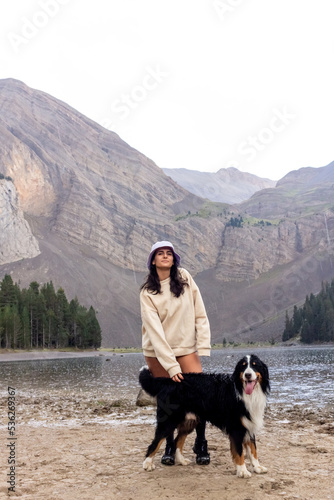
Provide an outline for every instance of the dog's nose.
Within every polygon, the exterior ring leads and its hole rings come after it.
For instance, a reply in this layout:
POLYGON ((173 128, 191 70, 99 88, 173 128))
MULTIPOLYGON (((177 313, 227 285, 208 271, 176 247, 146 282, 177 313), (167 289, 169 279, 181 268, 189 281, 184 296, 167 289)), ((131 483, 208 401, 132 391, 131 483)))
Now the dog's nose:
POLYGON ((252 374, 250 373, 245 373, 245 378, 248 380, 250 380, 252 376, 252 374))

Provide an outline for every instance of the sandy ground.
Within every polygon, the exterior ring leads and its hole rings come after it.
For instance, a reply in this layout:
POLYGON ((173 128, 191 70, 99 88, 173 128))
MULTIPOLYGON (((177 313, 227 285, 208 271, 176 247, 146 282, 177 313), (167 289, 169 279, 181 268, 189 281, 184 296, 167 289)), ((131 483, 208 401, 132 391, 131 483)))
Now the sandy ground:
MULTIPOLYGON (((334 435, 333 412, 329 409, 315 412, 295 407, 288 411, 273 405, 267 409, 264 428, 258 438, 259 462, 268 468, 268 473, 263 475, 254 474, 248 479, 237 479, 230 455, 228 440, 220 431, 209 425, 207 434, 212 463, 208 466, 197 466, 191 449, 195 435, 189 436, 185 449, 185 456, 192 460, 191 465, 166 467, 160 464, 161 450, 155 460, 157 468, 152 472, 143 471, 142 464, 146 449, 154 434, 154 407, 137 408, 133 403, 125 401, 110 402, 93 400, 87 395, 54 395, 37 398, 22 398, 18 401, 15 451, 17 460, 15 493, 10 493, 10 497, 37 500, 66 500, 70 499, 109 500, 118 499, 131 500, 164 499, 183 500, 229 500, 282 499, 323 500, 334 499, 334 435)), ((0 498, 8 498, 6 475, 9 471, 8 459, 6 418, 2 418, 0 431, 1 459, 0 498)), ((1 415, 7 417, 7 399, 2 398, 0 407, 1 415)))

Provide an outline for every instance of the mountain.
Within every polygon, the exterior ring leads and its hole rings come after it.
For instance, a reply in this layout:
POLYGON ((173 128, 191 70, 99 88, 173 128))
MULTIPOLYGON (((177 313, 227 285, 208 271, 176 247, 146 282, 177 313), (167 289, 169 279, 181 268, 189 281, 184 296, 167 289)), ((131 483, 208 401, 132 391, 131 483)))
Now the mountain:
POLYGON ((169 239, 184 250, 184 264, 194 273, 215 265, 223 223, 220 218, 197 217, 176 219, 179 214, 206 211, 205 201, 189 193, 165 175, 153 162, 121 140, 116 134, 105 129, 64 103, 42 92, 34 90, 20 82, 10 79, 0 81, 0 172, 13 179, 26 222, 38 242, 40 253, 33 259, 25 259, 14 265, 15 257, 8 257, 1 269, 2 273, 10 271, 15 279, 26 285, 33 280, 44 282, 52 279, 56 286, 63 286, 69 297, 77 296, 81 303, 93 306, 98 309, 105 342, 111 345, 132 345, 140 343, 139 310, 138 291, 146 270, 145 265, 152 243, 161 239, 169 239))
POLYGON ((334 161, 327 166, 318 168, 306 167, 291 172, 278 181, 276 187, 254 194, 251 198, 240 205, 240 210, 246 211, 256 217, 276 218, 281 217, 292 218, 319 212, 329 209, 333 206, 334 184, 334 161))
POLYGON ((181 186, 190 192, 204 198, 215 201, 231 204, 239 203, 248 199, 257 191, 267 188, 273 188, 277 183, 269 179, 261 178, 249 173, 242 172, 234 167, 220 169, 217 173, 202 172, 180 168, 163 169, 164 173, 170 177, 181 186))
POLYGON ((52 280, 56 288, 63 287, 69 300, 75 296, 85 306, 93 305, 98 312, 104 346, 138 346, 141 342, 141 324, 139 310, 139 289, 146 273, 145 263, 153 241, 165 239, 173 241, 182 257, 182 263, 195 277, 205 301, 212 329, 213 343, 220 343, 225 339, 244 342, 280 338, 284 327, 285 310, 304 299, 307 293, 319 291, 321 280, 333 277, 334 203, 332 184, 333 164, 321 169, 303 169, 290 173, 273 187, 259 191, 246 201, 233 205, 209 201, 187 191, 168 176, 152 161, 126 143, 116 134, 103 128, 66 104, 45 93, 34 90, 15 80, 0 80, 0 173, 8 178, 0 182, 0 216, 0 277, 7 273, 23 287, 34 281, 42 283, 52 280), (12 225, 8 236, 4 236, 9 221, 12 225), (235 219, 239 220, 239 227, 235 227, 235 219))

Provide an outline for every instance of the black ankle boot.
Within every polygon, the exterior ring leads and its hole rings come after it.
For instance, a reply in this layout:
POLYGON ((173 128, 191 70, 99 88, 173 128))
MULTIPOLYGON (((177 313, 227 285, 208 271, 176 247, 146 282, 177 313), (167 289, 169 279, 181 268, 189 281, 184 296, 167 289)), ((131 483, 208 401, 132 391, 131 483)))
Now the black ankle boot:
POLYGON ((210 454, 208 453, 207 446, 207 440, 203 439, 199 441, 197 437, 193 448, 194 453, 196 453, 196 463, 200 465, 208 465, 210 462, 210 454))
POLYGON ((165 465, 174 465, 175 463, 175 452, 174 447, 168 444, 167 443, 165 450, 165 452, 161 459, 161 463, 165 465))

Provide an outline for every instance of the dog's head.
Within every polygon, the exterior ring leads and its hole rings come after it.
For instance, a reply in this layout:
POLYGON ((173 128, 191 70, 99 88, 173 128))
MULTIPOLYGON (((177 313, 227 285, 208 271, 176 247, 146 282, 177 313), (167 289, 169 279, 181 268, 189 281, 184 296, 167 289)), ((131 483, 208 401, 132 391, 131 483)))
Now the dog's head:
POLYGON ((263 394, 268 394, 270 390, 269 375, 267 365, 263 362, 257 356, 252 354, 253 355, 248 355, 241 359, 236 365, 233 377, 237 390, 241 396, 242 394, 251 395, 254 390, 262 390, 263 394))

